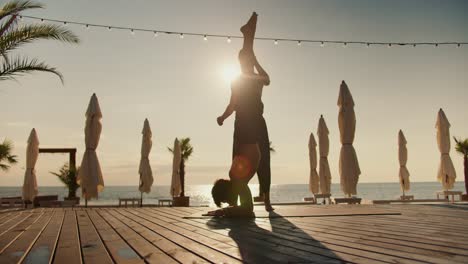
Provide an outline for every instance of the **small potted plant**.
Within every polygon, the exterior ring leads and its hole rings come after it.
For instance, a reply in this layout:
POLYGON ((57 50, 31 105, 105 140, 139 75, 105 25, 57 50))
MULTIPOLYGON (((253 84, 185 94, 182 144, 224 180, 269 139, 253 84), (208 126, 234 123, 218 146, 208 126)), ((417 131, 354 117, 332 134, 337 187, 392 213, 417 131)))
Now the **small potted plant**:
POLYGON ((455 148, 457 152, 461 154, 463 158, 464 168, 464 172, 465 190, 465 194, 462 195, 462 200, 464 201, 468 201, 468 138, 464 139, 465 140, 459 139, 458 139, 454 137, 455 143, 456 143, 455 148))
MULTIPOLYGON (((181 187, 181 191, 180 196, 176 197, 173 197, 173 206, 177 206, 188 207, 190 203, 190 197, 186 196, 185 195, 185 164, 193 153, 193 148, 190 142, 190 138, 183 138, 180 140, 181 154, 181 159, 179 171, 180 177, 181 187)), ((173 153, 173 149, 168 147, 169 152, 173 153)))
POLYGON ((58 178, 68 189, 68 196, 63 198, 65 199, 64 200, 70 201, 75 201, 75 205, 80 203, 80 197, 76 197, 76 192, 80 186, 76 181, 76 177, 78 170, 70 169, 68 164, 64 164, 60 169, 59 172, 49 172, 52 174, 58 177, 58 178))

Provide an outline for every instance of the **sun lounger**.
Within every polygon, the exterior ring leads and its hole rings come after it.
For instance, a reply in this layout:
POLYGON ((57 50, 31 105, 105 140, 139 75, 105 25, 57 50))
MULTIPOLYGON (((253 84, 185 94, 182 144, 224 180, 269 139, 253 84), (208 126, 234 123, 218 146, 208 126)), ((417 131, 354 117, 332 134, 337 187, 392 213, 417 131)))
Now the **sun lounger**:
POLYGON ((20 207, 24 206, 24 202, 22 198, 23 197, 17 196, 15 197, 4 197, 0 198, 0 206, 2 206, 6 205, 9 207, 22 206, 20 207))
POLYGON ((460 202, 462 199, 462 192, 460 191, 440 191, 436 193, 437 195, 437 199, 439 199, 440 194, 443 197, 449 198, 447 197, 451 196, 451 201, 453 204, 454 200, 454 196, 456 195, 460 196, 459 197, 460 202))
POLYGON ((140 206, 141 199, 139 198, 119 198, 119 207, 123 206, 122 205, 123 202, 126 208, 127 207, 127 203, 131 201, 132 207, 135 207, 135 203, 138 206, 140 206))
POLYGON ((41 205, 41 201, 44 206, 48 206, 48 205, 46 201, 52 202, 53 201, 58 201, 58 195, 40 195, 35 197, 33 203, 34 207, 42 206, 41 205))
POLYGON ((158 206, 164 206, 164 204, 168 204, 166 205, 172 207, 172 205, 173 199, 158 199, 158 206))

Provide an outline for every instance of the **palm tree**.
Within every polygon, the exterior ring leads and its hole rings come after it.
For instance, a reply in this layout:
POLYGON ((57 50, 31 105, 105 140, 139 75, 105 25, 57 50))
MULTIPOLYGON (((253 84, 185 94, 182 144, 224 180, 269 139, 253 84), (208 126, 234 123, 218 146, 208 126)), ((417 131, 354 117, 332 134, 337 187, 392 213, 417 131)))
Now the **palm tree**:
POLYGON ((0 145, 0 169, 5 172, 9 170, 11 166, 12 165, 17 163, 17 156, 11 154, 13 147, 13 143, 6 139, 0 145))
MULTIPOLYGON (((181 157, 182 157, 179 170, 181 183, 181 197, 185 197, 184 190, 185 192, 185 162, 187 162, 189 158, 193 153, 193 148, 190 143, 190 138, 182 138, 180 141, 181 153, 181 157)), ((173 153, 173 149, 169 147, 168 146, 168 150, 172 153, 173 153)))
POLYGON ((68 163, 66 163, 60 168, 59 172, 49 172, 52 174, 58 177, 59 180, 67 187, 69 192, 68 195, 68 199, 72 199, 76 198, 76 192, 80 186, 77 182, 76 179, 77 173, 79 169, 73 170, 74 169, 69 169, 69 167, 68 163))
POLYGON ((42 4, 32 1, 14 0, 5 4, 0 10, 0 80, 16 80, 17 75, 18 76, 37 71, 48 72, 57 75, 63 83, 63 76, 57 69, 35 59, 31 59, 27 57, 16 55, 12 56, 9 53, 19 48, 23 45, 39 40, 56 40, 69 43, 79 43, 79 38, 69 30, 60 25, 46 24, 38 24, 18 25, 18 18, 23 11, 34 9, 40 9, 44 7, 42 4))
POLYGON ((463 156, 464 160, 464 168, 465 186, 465 193, 468 194, 468 138, 464 139, 465 140, 458 139, 454 137, 456 144, 455 148, 457 152, 458 152, 463 156))

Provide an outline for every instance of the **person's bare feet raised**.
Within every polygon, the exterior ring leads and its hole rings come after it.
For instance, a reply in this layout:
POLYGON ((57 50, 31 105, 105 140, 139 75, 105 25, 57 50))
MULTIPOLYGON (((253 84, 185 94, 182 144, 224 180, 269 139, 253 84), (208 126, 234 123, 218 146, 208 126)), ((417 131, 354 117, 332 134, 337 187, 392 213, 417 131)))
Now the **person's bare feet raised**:
POLYGON ((250 18, 247 23, 240 28, 240 30, 244 36, 245 38, 245 35, 255 35, 257 20, 258 14, 255 12, 253 12, 250 18))

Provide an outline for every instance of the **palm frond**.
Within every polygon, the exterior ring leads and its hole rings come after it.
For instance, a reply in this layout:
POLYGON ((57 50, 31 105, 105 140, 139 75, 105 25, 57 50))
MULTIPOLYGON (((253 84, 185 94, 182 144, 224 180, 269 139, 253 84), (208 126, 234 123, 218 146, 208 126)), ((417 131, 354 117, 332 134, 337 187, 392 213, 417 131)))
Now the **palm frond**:
POLYGON ((60 25, 52 25, 32 24, 13 29, 7 32, 0 36, 0 53, 5 54, 10 51, 14 50, 22 45, 41 39, 46 40, 56 40, 69 43, 79 43, 79 39, 74 33, 60 25))
POLYGON ((173 153, 173 149, 169 147, 167 147, 168 151, 172 153, 173 153))
POLYGON ((43 8, 45 6, 43 4, 33 1, 22 1, 14 0, 16 1, 11 1, 5 4, 0 11, 0 20, 8 16, 20 13, 21 12, 26 10, 31 9, 43 8))
POLYGON ((9 170, 10 166, 9 165, 0 163, 0 170, 5 171, 5 172, 9 170))
POLYGON ((455 137, 453 137, 456 143, 455 148, 456 151, 465 156, 467 156, 468 154, 468 138, 467 138, 463 140, 461 139, 462 138, 458 139, 455 137))
POLYGON ((42 62, 38 62, 37 59, 32 59, 17 57, 11 59, 10 57, 9 62, 4 61, 0 67, 0 80, 16 80, 15 77, 37 71, 53 73, 59 77, 62 83, 64 82, 62 74, 53 67, 51 67, 46 64, 42 62))

